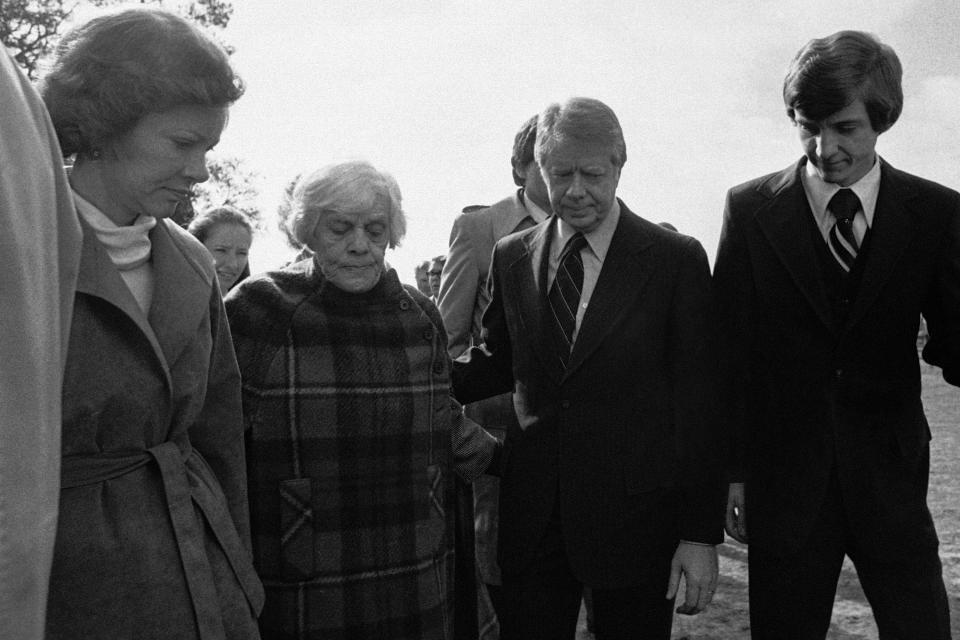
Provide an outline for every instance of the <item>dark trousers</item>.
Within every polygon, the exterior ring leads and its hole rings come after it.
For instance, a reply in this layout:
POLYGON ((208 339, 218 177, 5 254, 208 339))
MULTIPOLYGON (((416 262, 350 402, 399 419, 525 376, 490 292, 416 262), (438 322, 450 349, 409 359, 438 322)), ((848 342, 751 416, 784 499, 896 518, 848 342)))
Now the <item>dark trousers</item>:
MULTIPOLYGON (((555 516, 551 521, 542 541, 535 561, 520 574, 503 574, 502 597, 502 615, 500 619, 501 640, 571 640, 575 638, 583 585, 573 574, 570 568, 564 544, 560 519, 555 516)), ((673 601, 665 598, 672 554, 651 558, 650 571, 639 577, 636 585, 615 589, 593 588, 595 636, 599 640, 669 640, 672 622, 673 601)))
POLYGON ((942 578, 941 564, 935 548, 887 558, 872 557, 861 551, 845 517, 839 485, 834 474, 826 499, 807 545, 798 553, 787 557, 774 556, 751 549, 749 553, 749 588, 751 631, 753 640, 823 640, 829 628, 837 583, 845 556, 849 556, 854 563, 862 588, 872 608, 881 640, 950 640, 949 607, 942 578))

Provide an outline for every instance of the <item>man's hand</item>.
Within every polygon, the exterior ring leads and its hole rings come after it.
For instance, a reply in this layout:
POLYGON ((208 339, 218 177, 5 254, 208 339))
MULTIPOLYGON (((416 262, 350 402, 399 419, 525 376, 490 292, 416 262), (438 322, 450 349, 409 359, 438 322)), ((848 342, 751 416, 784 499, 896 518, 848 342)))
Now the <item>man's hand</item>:
POLYGON ((728 491, 728 498, 726 510, 726 518, 725 527, 726 531, 731 537, 740 542, 745 544, 748 542, 747 529, 747 522, 745 504, 745 487, 744 483, 730 483, 728 491))
POLYGON ((681 573, 685 576, 686 584, 685 603, 676 609, 678 613, 689 615, 700 613, 708 606, 713 597, 718 578, 718 559, 715 546, 680 542, 672 560, 671 571, 666 599, 673 599, 677 594, 681 573))

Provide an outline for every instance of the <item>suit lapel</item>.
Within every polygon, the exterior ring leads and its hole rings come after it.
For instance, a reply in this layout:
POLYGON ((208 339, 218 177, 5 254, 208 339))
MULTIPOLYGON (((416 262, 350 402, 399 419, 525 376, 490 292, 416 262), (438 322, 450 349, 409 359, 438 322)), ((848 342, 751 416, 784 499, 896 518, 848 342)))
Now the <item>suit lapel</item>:
POLYGON ((519 190, 509 198, 503 202, 505 206, 497 208, 492 226, 493 238, 493 244, 502 237, 519 230, 520 223, 530 215, 526 209, 519 190))
POLYGON ((872 227, 870 231, 870 246, 864 257, 866 261, 859 290, 850 313, 847 330, 862 318, 879 294, 884 284, 888 281, 905 249, 911 241, 917 230, 909 211, 908 203, 916 191, 902 180, 898 171, 884 162, 881 167, 881 182, 872 227))
POLYGON ((186 255, 173 238, 165 220, 160 220, 151 234, 152 255, 155 277, 155 289, 149 316, 149 321, 168 363, 175 363, 180 353, 196 338, 196 330, 206 312, 213 283, 199 265, 186 255))
POLYGON ((597 348, 619 322, 624 313, 634 307, 645 286, 656 266, 652 253, 648 251, 652 244, 651 238, 644 233, 636 216, 620 201, 621 214, 609 247, 596 285, 592 294, 567 366, 566 375, 571 375, 597 348))
POLYGON ((525 239, 526 251, 509 269, 510 281, 517 289, 519 310, 523 329, 533 342, 533 351, 542 362, 544 368, 555 382, 559 384, 563 375, 562 365, 556 355, 560 338, 550 314, 546 285, 548 279, 547 264, 553 227, 553 218, 537 226, 534 232, 525 239))
POLYGON ((149 343, 168 384, 168 389, 173 389, 164 353, 156 334, 120 274, 103 245, 96 239, 95 230, 79 215, 83 236, 83 241, 77 285, 78 292, 105 300, 125 314, 137 327, 149 343))
POLYGON ((806 299, 826 327, 836 330, 828 299, 821 282, 816 251, 808 224, 812 216, 799 175, 803 162, 797 164, 774 177, 759 188, 763 191, 769 191, 770 199, 756 211, 755 218, 764 235, 806 299))

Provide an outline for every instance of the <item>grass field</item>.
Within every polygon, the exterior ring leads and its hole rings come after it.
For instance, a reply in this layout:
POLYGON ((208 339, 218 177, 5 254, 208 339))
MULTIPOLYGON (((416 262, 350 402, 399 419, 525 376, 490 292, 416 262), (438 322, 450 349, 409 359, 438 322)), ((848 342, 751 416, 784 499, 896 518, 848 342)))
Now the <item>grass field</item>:
MULTIPOLYGON (((940 556, 944 566, 943 577, 950 602, 952 631, 960 634, 960 390, 945 383, 937 370, 931 368, 923 372, 923 399, 933 438, 931 444, 931 469, 928 501, 940 538, 940 556)), ((747 590, 747 547, 732 541, 720 547, 720 583, 712 605, 707 611, 697 617, 675 616, 673 636, 675 640, 745 640, 750 637, 747 590)), ((835 601, 829 640, 876 640, 878 636, 871 612, 860 586, 853 565, 847 560, 842 571, 835 601)), ((583 628, 578 635, 578 639, 592 638, 583 628)))

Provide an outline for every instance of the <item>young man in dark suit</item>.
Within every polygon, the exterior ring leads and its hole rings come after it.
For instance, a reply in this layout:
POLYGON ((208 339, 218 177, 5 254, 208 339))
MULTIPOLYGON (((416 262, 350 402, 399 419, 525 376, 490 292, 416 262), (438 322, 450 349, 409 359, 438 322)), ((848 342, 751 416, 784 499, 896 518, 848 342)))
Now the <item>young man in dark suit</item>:
POLYGON ((681 574, 687 579, 685 613, 699 612, 710 603, 717 578, 716 544, 722 541, 723 490, 714 458, 716 447, 712 403, 715 372, 711 287, 706 254, 697 241, 638 217, 615 194, 627 150, 614 111, 595 99, 575 98, 549 107, 539 115, 535 156, 547 185, 553 217, 539 225, 504 238, 495 245, 490 272, 491 300, 482 319, 481 345, 473 347, 453 365, 454 394, 465 403, 513 390, 518 423, 507 428, 501 473, 499 558, 503 581, 502 640, 574 639, 582 586, 592 587, 597 638, 670 638, 673 599, 681 574))
POLYGON ((788 168, 730 189, 714 275, 721 321, 722 360, 733 452, 727 514, 727 532, 750 545, 749 568, 752 638, 782 640, 824 638, 829 626, 836 585, 844 557, 852 558, 883 638, 949 640, 949 613, 937 551, 938 539, 926 502, 930 434, 921 403, 916 337, 922 313, 931 331, 923 359, 942 368, 947 382, 960 384, 960 194, 896 169, 874 152, 878 137, 896 122, 902 109, 901 66, 894 51, 867 33, 845 31, 809 42, 796 56, 782 85, 785 107, 799 135, 804 157, 788 168))

